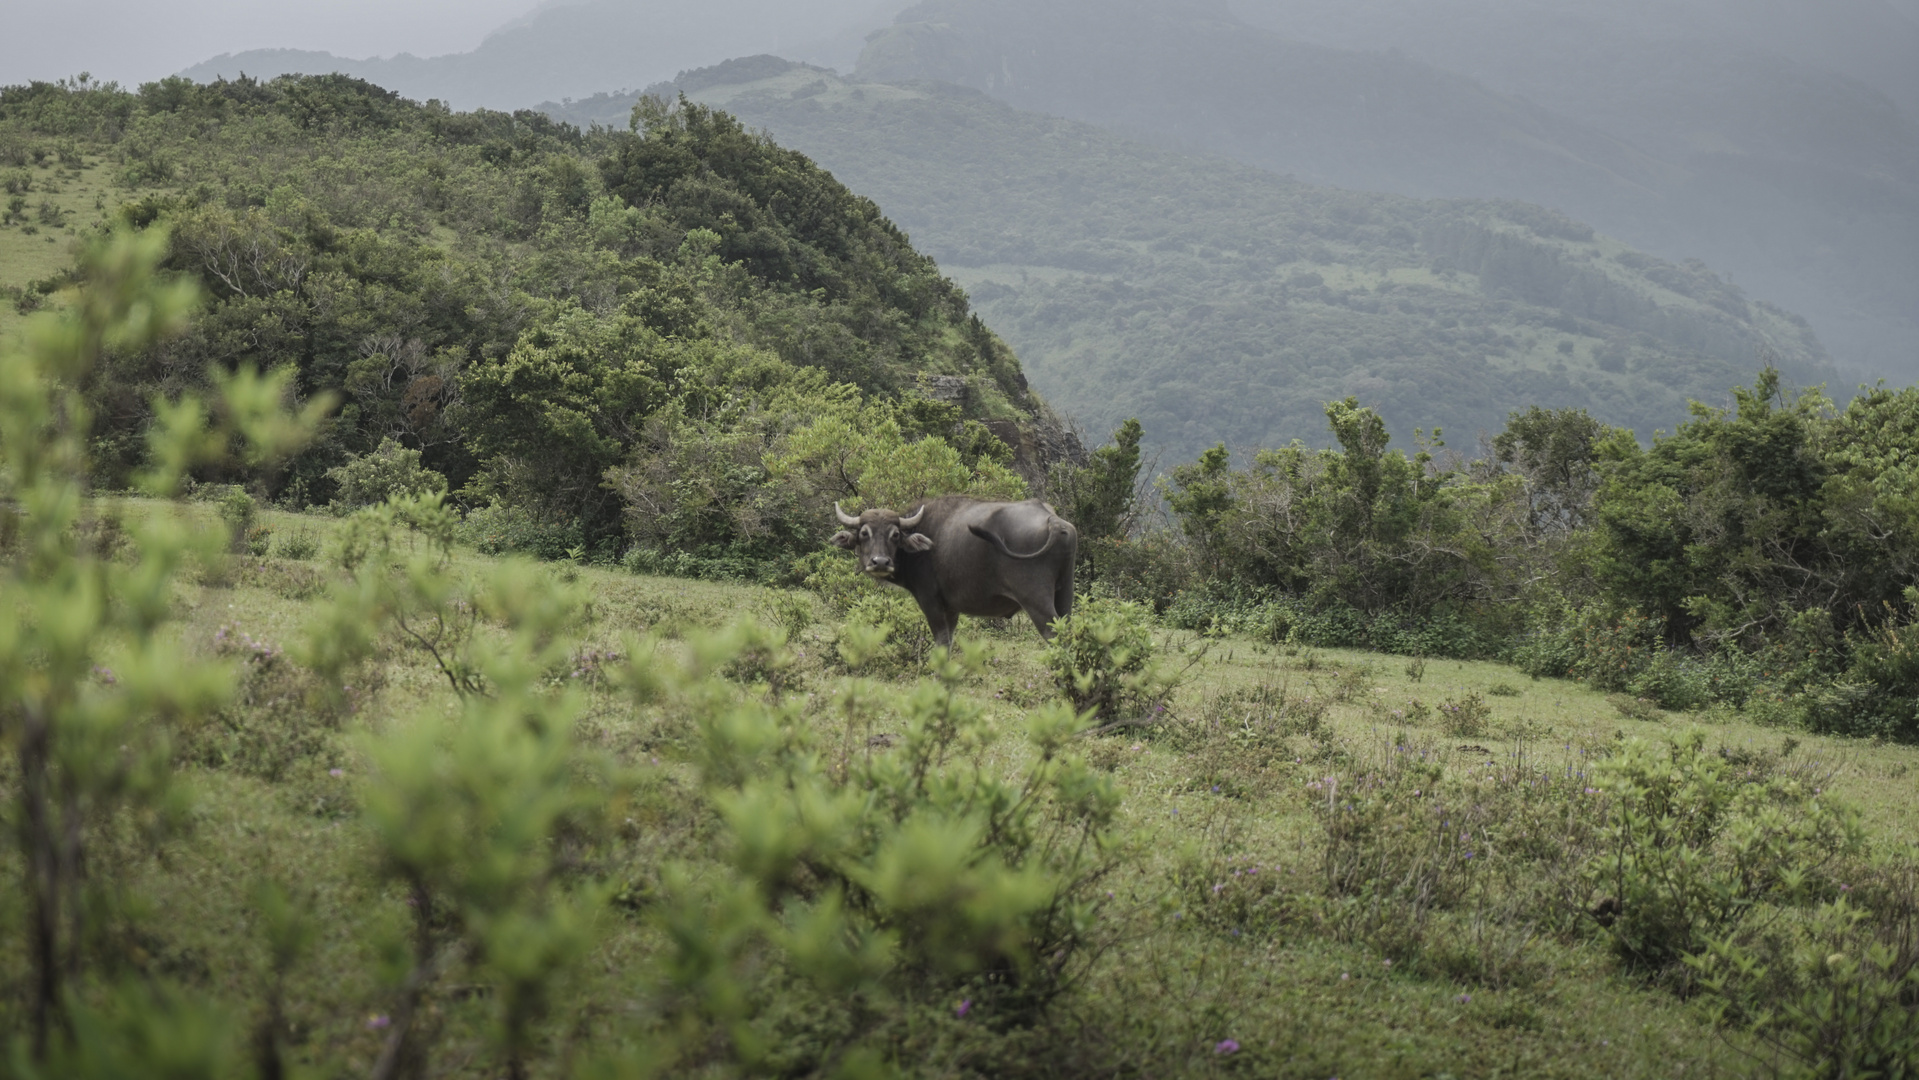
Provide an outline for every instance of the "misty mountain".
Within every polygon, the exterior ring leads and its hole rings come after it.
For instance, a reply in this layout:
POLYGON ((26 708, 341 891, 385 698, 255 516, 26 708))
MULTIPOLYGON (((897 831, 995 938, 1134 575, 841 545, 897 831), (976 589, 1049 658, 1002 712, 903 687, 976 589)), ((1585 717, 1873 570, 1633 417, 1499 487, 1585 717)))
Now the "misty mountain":
MULTIPOLYGON (((1097 436, 1128 415, 1141 416, 1151 440, 1178 461, 1221 439, 1236 447, 1326 441, 1322 403, 1351 394, 1379 407, 1400 438, 1440 425, 1465 442, 1527 404, 1578 405, 1645 435, 1683 419, 1687 397, 1716 400, 1772 355, 1795 381, 1824 381, 1836 375, 1804 321, 1746 295, 1698 263, 1673 264, 1633 250, 1549 209, 1509 200, 1417 199, 1314 185, 1232 161, 1166 151, 1087 124, 1015 109, 983 93, 943 83, 865 84, 773 57, 742 58, 652 89, 723 107, 810 156, 878 205, 970 293, 976 311, 1017 350, 1033 385, 1097 436)), ((637 94, 546 106, 558 118, 623 127, 637 94)))
POLYGON ((856 71, 861 79, 892 82, 933 79, 970 86, 1019 107, 1091 122, 1172 148, 1218 154, 1313 181, 1413 195, 1506 196, 1549 205, 1668 259, 1701 258, 1811 319, 1844 363, 1903 378, 1919 371, 1919 136, 1898 101, 1918 71, 1909 18, 1880 2, 1847 0, 1831 6, 1835 28, 1814 32, 1803 16, 1813 6, 1762 0, 1754 27, 1717 0, 1632 4, 1606 15, 1552 1, 1416 3, 1393 0, 1122 0, 930 0, 909 9, 869 42, 856 71), (1857 50, 1861 77, 1815 66, 1857 50), (1795 47, 1792 53, 1757 51, 1767 42, 1795 47))
POLYGON ((404 54, 388 58, 355 59, 296 49, 258 49, 212 58, 179 73, 199 83, 222 77, 340 73, 359 77, 418 100, 438 99, 457 108, 519 109, 537 102, 649 85, 683 70, 746 54, 775 52, 802 60, 851 67, 871 29, 884 23, 905 4, 888 0, 718 0, 654 4, 621 0, 550 4, 493 32, 472 52, 425 58, 404 54))
POLYGON ((1731 60, 1742 58, 1783 61, 1783 66, 1833 75, 1868 86, 1910 115, 1919 111, 1919 4, 1909 0, 1613 0, 1605 5, 1563 0, 1228 0, 1232 11, 1247 22, 1299 40, 1348 49, 1396 49, 1581 118, 1590 118, 1588 109, 1613 97, 1644 96, 1652 87, 1634 85, 1628 78, 1653 78, 1656 86, 1686 86, 1710 94, 1731 60), (1673 63, 1680 59, 1696 69, 1690 78, 1673 63))

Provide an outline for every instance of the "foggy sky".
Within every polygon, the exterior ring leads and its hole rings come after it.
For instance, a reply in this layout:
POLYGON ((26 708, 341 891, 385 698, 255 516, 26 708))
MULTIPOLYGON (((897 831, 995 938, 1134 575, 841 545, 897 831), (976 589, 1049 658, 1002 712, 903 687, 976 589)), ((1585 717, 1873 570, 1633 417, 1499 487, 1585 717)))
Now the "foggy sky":
MULTIPOLYGON (((407 53, 424 57, 471 51, 491 32, 545 7, 570 6, 587 0, 172 0, 5 0, 4 33, 0 33, 0 86, 68 76, 84 72, 131 87, 224 54, 253 49, 292 49, 321 51, 356 59, 407 53)), ((860 0, 787 0, 779 5, 787 23, 815 16, 820 24, 841 21, 860 0)), ((697 0, 633 0, 633 9, 659 11, 670 22, 715 5, 697 0)), ((1449 0, 1462 7, 1541 6, 1541 0, 1449 0)), ((1286 11, 1288 0, 1231 0, 1233 8, 1286 11)), ((1919 0, 1878 0, 1918 22, 1919 0)), ((1771 0, 1816 11, 1821 0, 1771 0)), ((717 6, 743 9, 729 14, 742 15, 754 4, 736 2, 717 6)), ((875 27, 890 21, 890 11, 872 20, 875 27)), ((701 56, 688 63, 710 63, 720 58, 701 56)))
POLYGON ((149 0, 7 0, 0 50, 0 86, 87 73, 131 87, 164 76, 220 54, 259 48, 291 48, 323 51, 354 58, 409 52, 425 56, 472 50, 492 30, 541 6, 540 0, 175 0, 166 4, 149 0))

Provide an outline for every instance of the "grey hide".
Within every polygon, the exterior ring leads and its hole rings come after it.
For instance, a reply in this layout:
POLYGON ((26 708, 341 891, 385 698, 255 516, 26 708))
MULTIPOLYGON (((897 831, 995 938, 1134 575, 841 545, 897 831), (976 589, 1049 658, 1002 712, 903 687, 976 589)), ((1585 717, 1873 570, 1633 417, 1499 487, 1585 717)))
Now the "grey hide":
POLYGON ((855 518, 834 507, 845 530, 830 538, 834 545, 856 551, 863 573, 905 588, 915 598, 939 644, 950 647, 958 616, 1005 617, 1024 611, 1045 639, 1051 640, 1054 619, 1071 613, 1078 538, 1076 528, 1037 499, 1017 503, 983 502, 960 496, 946 496, 926 502, 918 511, 904 515, 887 509, 869 509, 855 518))

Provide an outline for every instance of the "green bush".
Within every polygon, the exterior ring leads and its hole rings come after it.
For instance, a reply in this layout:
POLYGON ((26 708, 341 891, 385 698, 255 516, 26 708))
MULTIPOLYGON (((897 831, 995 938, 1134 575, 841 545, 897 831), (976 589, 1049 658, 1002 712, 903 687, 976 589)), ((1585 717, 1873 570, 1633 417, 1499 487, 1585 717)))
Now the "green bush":
POLYGON ((1843 896, 1753 931, 1711 941, 1706 952, 1689 959, 1716 1023, 1738 1029, 1816 1077, 1908 1077, 1919 1060, 1919 870, 1907 857, 1866 869, 1843 896))
POLYGON ((1469 692, 1456 699, 1450 699, 1441 703, 1436 710, 1442 729, 1448 736, 1458 738, 1476 738, 1487 734, 1491 712, 1490 707, 1479 692, 1469 692))
POLYGON ((1833 698, 1812 711, 1809 725, 1816 731, 1907 740, 1919 737, 1919 622, 1907 611, 1904 618, 1888 607, 1884 621, 1853 635, 1849 668, 1835 683, 1833 698), (1865 688, 1866 694, 1845 694, 1845 687, 1865 688))
MULTIPOLYGON (((1069 749, 1080 722, 1063 704, 1037 710, 1026 723, 1030 763, 1009 773, 983 764, 978 751, 995 737, 983 709, 958 690, 981 671, 982 657, 959 658, 940 652, 932 676, 907 695, 898 718, 899 736, 882 749, 859 737, 860 753, 838 753, 781 707, 697 697, 695 755, 705 796, 718 811, 726 871, 698 880, 687 869, 669 869, 657 918, 672 954, 665 966, 687 1014, 747 1069, 809 1075, 835 1061, 869 1053, 963 999, 976 1021, 999 1026, 1033 1025, 1111 940, 1104 880, 1126 848, 1116 820, 1118 790, 1069 749)), ((735 660, 745 641, 738 630, 696 642, 685 688, 735 660)), ((851 736, 861 731, 862 702, 879 688, 855 682, 838 701, 851 736)))
POLYGON ((1608 892, 1606 927, 1617 954, 1640 970, 1665 970, 1735 928, 1757 905, 1798 903, 1837 892, 1831 872, 1836 862, 1859 851, 1863 835, 1856 810, 1795 777, 1742 771, 1724 757, 1705 750, 1705 735, 1697 731, 1656 742, 1631 739, 1596 767, 1595 784, 1611 805, 1601 852, 1590 867, 1595 886, 1608 892))
POLYGON ((898 676, 916 674, 922 671, 935 646, 931 630, 918 606, 904 590, 868 582, 847 608, 840 636, 843 656, 847 651, 844 643, 870 636, 875 646, 855 646, 867 650, 856 664, 879 674, 898 676))
POLYGON ((493 505, 469 511, 460 523, 456 534, 459 540, 472 546, 482 554, 495 555, 514 553, 530 555, 543 560, 555 561, 567 558, 570 550, 584 545, 584 533, 577 522, 555 523, 543 521, 524 507, 493 505))
POLYGON ((1047 644, 1043 658, 1057 689, 1077 711, 1091 711, 1103 724, 1136 718, 1161 708, 1173 685, 1153 662, 1152 617, 1147 605, 1126 601, 1099 598, 1080 600, 1072 615, 1054 623, 1054 638, 1047 644))
POLYGON ((350 457, 347 462, 325 472, 325 477, 336 485, 335 513, 383 503, 393 496, 409 497, 447 491, 447 483, 444 475, 423 466, 421 451, 406 448, 391 437, 385 437, 374 451, 350 457))
POLYGON ((310 530, 302 529, 298 531, 289 532, 281 538, 277 545, 276 552, 279 558, 291 560, 312 560, 319 552, 319 542, 310 530))
POLYGON ((257 508, 255 500, 241 488, 234 486, 219 499, 218 508, 222 521, 227 525, 229 538, 228 550, 234 553, 249 552, 249 543, 257 508))
MULTIPOLYGON (((164 625, 179 606, 176 579, 188 560, 212 560, 221 545, 177 506, 160 506, 128 534, 119 555, 84 545, 96 507, 89 498, 88 411, 77 388, 95 381, 107 348, 135 350, 182 331, 198 293, 190 283, 159 277, 169 237, 159 230, 98 236, 81 254, 82 289, 72 306, 35 316, 0 361, 0 568, 9 616, 0 633, 0 692, 9 828, 18 856, 6 861, 24 940, 13 955, 27 969, 14 979, 10 1071, 28 1075, 220 1075, 232 1072, 230 1029, 216 1011, 178 995, 163 965, 139 972, 128 966, 125 946, 148 916, 129 888, 142 860, 191 824, 190 790, 170 769, 173 739, 232 700, 232 676, 223 665, 185 654, 164 625)), ((151 464, 138 478, 144 492, 165 498, 177 495, 190 468, 230 466, 222 450, 242 446, 255 461, 274 461, 309 437, 324 402, 292 421, 279 411, 291 379, 244 371, 215 377, 219 408, 188 394, 162 408, 146 434, 151 464)), ((253 502, 242 493, 220 507, 235 540, 243 539, 253 502)))

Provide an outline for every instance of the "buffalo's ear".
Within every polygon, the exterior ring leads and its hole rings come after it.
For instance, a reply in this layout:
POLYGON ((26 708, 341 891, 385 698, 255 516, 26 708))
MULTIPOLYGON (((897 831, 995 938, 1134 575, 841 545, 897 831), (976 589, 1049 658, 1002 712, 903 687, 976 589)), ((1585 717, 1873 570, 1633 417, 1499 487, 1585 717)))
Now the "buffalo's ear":
POLYGON ((855 537, 852 532, 843 530, 833 535, 829 542, 838 548, 849 549, 855 546, 855 537))
POLYGON ((934 546, 934 541, 924 534, 915 532, 907 535, 903 544, 911 551, 922 552, 931 550, 934 546))

